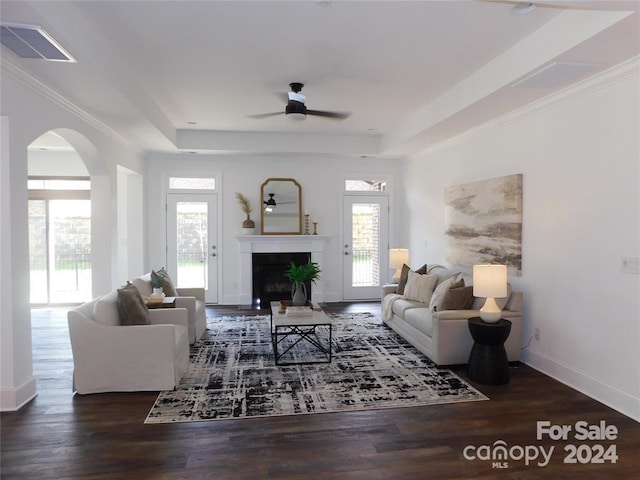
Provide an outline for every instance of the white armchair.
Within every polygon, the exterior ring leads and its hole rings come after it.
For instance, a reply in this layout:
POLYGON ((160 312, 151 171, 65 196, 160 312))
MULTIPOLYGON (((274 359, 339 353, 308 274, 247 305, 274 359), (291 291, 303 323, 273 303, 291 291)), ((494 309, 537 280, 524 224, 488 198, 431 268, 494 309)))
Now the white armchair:
POLYGON ((150 325, 121 326, 117 308, 117 291, 97 298, 68 311, 68 320, 74 366, 73 379, 73 390, 80 394, 108 392, 171 390, 177 386, 189 363, 188 312, 184 308, 150 310, 150 325))
MULTIPOLYGON (((187 308, 189 322, 188 329, 189 339, 189 343, 192 344, 201 337, 206 328, 206 314, 204 292, 204 288, 175 288, 179 296, 176 297, 176 308, 187 308)), ((137 287, 143 297, 147 297, 151 295, 153 289, 151 281, 151 272, 131 280, 131 283, 137 287)))

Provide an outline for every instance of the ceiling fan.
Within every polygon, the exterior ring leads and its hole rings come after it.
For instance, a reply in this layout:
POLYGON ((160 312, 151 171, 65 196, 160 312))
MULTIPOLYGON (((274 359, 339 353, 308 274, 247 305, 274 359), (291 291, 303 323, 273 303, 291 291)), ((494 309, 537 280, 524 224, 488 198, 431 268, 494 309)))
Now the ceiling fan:
POLYGON ((277 205, 289 204, 293 204, 297 202, 293 201, 285 201, 279 200, 277 203, 274 197, 276 193, 268 193, 269 198, 268 199, 263 201, 265 205, 265 212, 269 213, 273 211, 277 205))
POLYGON ((556 9, 566 10, 567 9, 574 9, 578 10, 591 8, 583 2, 577 2, 569 0, 550 0, 539 2, 533 2, 514 0, 479 0, 486 3, 491 3, 511 5, 513 14, 520 15, 530 13, 534 11, 536 7, 556 9))
POLYGON ((338 120, 342 120, 348 118, 351 113, 314 110, 308 109, 305 104, 306 96, 300 93, 304 85, 298 82, 290 83, 291 91, 286 94, 284 98, 288 101, 284 111, 253 115, 249 115, 250 118, 260 119, 278 115, 285 114, 290 118, 298 120, 304 120, 307 115, 323 117, 338 120))

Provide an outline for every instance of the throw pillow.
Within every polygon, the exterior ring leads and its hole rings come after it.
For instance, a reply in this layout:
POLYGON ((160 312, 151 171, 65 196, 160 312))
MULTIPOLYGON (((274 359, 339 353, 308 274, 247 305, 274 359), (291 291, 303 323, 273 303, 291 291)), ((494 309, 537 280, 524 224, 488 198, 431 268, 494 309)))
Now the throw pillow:
POLYGON ((126 286, 117 290, 117 303, 120 320, 120 325, 146 325, 150 324, 149 311, 137 287, 128 281, 126 286))
POLYGON ((156 285, 155 284, 158 279, 163 289, 164 295, 172 297, 178 296, 177 292, 169 275, 163 266, 160 270, 156 271, 152 270, 151 275, 152 284, 156 285))
MULTIPOLYGON (((405 290, 409 271, 413 271, 404 263, 401 272, 400 279, 396 290, 396 294, 403 295, 405 290)), ((422 275, 427 273, 427 266, 426 264, 421 267, 414 272, 422 275)))
POLYGON ((473 292, 473 286, 462 286, 460 287, 450 287, 441 302, 439 310, 464 310, 471 309, 474 301, 473 292))
POLYGON ((420 274, 409 270, 406 286, 404 290, 404 297, 409 300, 412 300, 428 304, 430 300, 437 279, 434 275, 420 274))
POLYGON ((444 297, 448 290, 453 287, 460 287, 464 286, 464 282, 457 282, 455 276, 452 276, 440 283, 436 288, 431 297, 429 305, 429 309, 432 311, 438 311, 443 309, 441 304, 444 297))

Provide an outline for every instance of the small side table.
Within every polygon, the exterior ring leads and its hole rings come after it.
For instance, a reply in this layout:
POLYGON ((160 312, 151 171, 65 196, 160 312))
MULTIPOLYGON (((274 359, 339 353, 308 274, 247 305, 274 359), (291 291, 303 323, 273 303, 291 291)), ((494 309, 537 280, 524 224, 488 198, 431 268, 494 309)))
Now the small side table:
POLYGON ((169 308, 175 308, 176 304, 176 297, 168 297, 166 296, 162 298, 162 301, 146 301, 145 303, 148 309, 169 308))
POLYGON ((486 323, 479 316, 468 319, 468 325, 471 335, 475 342, 471 351, 468 364, 468 375, 470 379, 479 383, 491 385, 509 384, 509 366, 504 344, 510 334, 511 324, 510 320, 501 319, 495 323, 486 323))

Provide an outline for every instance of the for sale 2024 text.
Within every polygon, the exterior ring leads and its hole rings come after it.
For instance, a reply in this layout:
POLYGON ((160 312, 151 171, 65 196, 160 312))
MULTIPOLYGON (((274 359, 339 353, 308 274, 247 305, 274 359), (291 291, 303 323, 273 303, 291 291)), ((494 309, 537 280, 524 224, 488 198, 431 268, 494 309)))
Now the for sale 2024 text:
MULTIPOLYGON (((562 424, 553 424, 549 421, 537 421, 536 426, 536 439, 540 441, 548 439, 554 441, 575 442, 565 444, 563 463, 568 464, 583 464, 616 463, 618 459, 616 445, 609 443, 605 445, 597 442, 610 442, 618 438, 618 428, 612 425, 607 425, 605 421, 601 421, 597 424, 591 424, 585 421, 579 421, 572 425, 562 424)), ((516 445, 510 446, 503 440, 498 440, 492 444, 476 446, 470 444, 464 448, 463 455, 466 460, 480 460, 491 461, 493 468, 509 468, 509 461, 523 461, 525 465, 547 466, 552 459, 556 446, 530 445, 516 445)))
MULTIPOLYGON (((548 436, 551 440, 560 440, 567 441, 571 440, 582 441, 615 441, 618 436, 618 430, 616 426, 608 424, 603 420, 596 424, 590 424, 585 421, 579 421, 572 425, 555 425, 548 421, 537 421, 537 440, 541 440, 548 436)), ((564 446, 565 453, 564 463, 570 464, 575 463, 585 464, 594 463, 616 463, 618 459, 616 445, 612 444, 605 447, 601 444, 574 444, 570 443, 564 446)))

